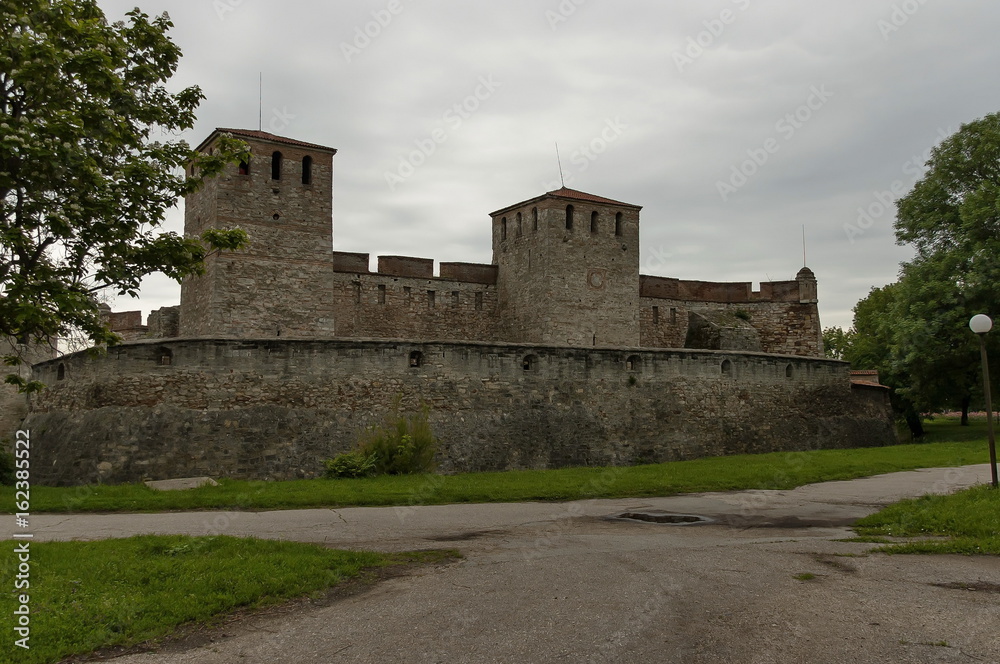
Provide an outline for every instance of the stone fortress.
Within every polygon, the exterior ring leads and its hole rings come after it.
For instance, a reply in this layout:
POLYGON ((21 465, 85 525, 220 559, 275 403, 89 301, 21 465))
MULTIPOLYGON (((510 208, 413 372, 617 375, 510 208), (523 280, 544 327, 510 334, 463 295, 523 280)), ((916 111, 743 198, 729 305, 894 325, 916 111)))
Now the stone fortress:
POLYGON ((251 160, 234 165, 185 200, 185 233, 196 236, 209 228, 244 228, 251 240, 247 250, 210 255, 204 274, 183 282, 180 305, 152 312, 144 326, 140 312, 107 313, 111 327, 125 340, 100 357, 80 353, 38 363, 33 372, 51 388, 34 398, 26 423, 49 456, 37 472, 47 482, 122 481, 189 475, 283 478, 317 476, 323 459, 349 448, 361 428, 379 419, 398 398, 409 410, 428 405, 444 471, 623 464, 742 452, 885 444, 895 441, 885 391, 874 385, 851 385, 846 363, 823 359, 816 279, 807 267, 792 280, 751 284, 690 281, 639 274, 639 206, 564 188, 491 212, 493 263, 435 263, 425 258, 380 255, 374 272, 368 254, 332 251, 333 149, 258 131, 217 129, 197 149, 208 152, 223 132, 249 143, 251 160))

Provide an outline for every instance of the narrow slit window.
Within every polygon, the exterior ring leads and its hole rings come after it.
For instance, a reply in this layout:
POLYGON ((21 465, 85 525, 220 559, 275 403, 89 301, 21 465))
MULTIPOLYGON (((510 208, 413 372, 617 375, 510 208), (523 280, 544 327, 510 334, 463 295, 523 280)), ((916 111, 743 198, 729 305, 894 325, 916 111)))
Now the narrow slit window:
POLYGON ((276 151, 272 154, 271 175, 271 180, 281 180, 282 164, 283 159, 281 151, 276 151))
POLYGON ((427 291, 428 301, 428 308, 434 308, 436 301, 436 292, 432 290, 427 291))
POLYGON ((623 233, 623 216, 621 212, 617 212, 615 218, 615 235, 620 237, 623 233))
POLYGON ((591 233, 598 233, 598 222, 599 216, 597 211, 593 211, 591 215, 590 229, 591 233))
POLYGON ((378 304, 384 305, 386 302, 386 285, 378 285, 378 304))
POLYGON ((532 209, 532 224, 533 224, 532 228, 533 232, 538 230, 538 211, 537 207, 532 209))
POLYGON ((57 380, 61 381, 65 379, 65 364, 59 363, 57 371, 57 380))
POLYGON ((727 376, 732 375, 732 371, 733 369, 731 360, 724 360, 721 366, 721 370, 722 374, 727 376))
POLYGON ((501 220, 501 230, 500 228, 501 236, 501 241, 505 241, 507 237, 507 218, 503 217, 501 220))
POLYGON ((567 230, 572 230, 574 221, 574 205, 567 205, 566 210, 565 225, 567 230))
POLYGON ((521 214, 519 211, 517 214, 517 236, 521 238, 521 214))
POLYGON ((241 175, 250 175, 250 166, 249 159, 239 161, 238 173, 241 175))
POLYGON ((460 291, 452 291, 452 306, 457 308, 460 304, 460 291))
POLYGON ((412 351, 409 356, 409 366, 412 368, 416 368, 422 366, 422 353, 419 351, 412 351))
POLYGON ((659 306, 652 306, 652 317, 654 326, 659 324, 659 306))
POLYGON ((312 169, 313 161, 311 156, 304 156, 302 163, 302 185, 312 185, 312 169))
POLYGON ((477 311, 482 310, 483 306, 483 292, 475 292, 475 308, 477 311))

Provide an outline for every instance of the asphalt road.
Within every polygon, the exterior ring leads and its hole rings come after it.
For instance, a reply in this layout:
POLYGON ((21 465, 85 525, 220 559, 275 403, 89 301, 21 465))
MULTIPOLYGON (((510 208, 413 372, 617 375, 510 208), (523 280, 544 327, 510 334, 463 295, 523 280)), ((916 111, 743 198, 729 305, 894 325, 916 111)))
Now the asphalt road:
POLYGON ((369 590, 322 605, 305 604, 248 617, 209 634, 209 638, 178 643, 159 652, 128 655, 114 660, 117 664, 399 662, 626 662, 741 663, 1000 662, 1000 561, 995 557, 869 555, 870 545, 835 541, 850 536, 849 523, 901 498, 956 490, 989 479, 988 465, 951 469, 932 469, 802 487, 794 490, 703 494, 674 497, 546 503, 301 510, 259 513, 180 513, 149 515, 57 515, 32 517, 36 540, 121 537, 142 533, 220 533, 323 543, 335 547, 389 551, 457 547, 465 558, 383 581, 369 590), (699 515, 713 519, 707 524, 672 525, 615 519, 622 513, 644 510, 699 515))

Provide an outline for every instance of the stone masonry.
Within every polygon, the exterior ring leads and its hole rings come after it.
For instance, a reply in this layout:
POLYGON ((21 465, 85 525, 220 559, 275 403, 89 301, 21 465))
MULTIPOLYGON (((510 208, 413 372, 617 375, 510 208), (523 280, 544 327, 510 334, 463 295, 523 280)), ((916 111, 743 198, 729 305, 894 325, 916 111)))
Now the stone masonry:
POLYGON ((720 454, 889 444, 895 441, 885 388, 851 384, 846 363, 823 359, 816 277, 805 267, 792 280, 752 284, 690 281, 639 274, 639 206, 562 187, 490 213, 493 263, 440 263, 424 257, 379 256, 373 269, 370 254, 333 251, 333 149, 257 131, 219 129, 198 148, 209 152, 223 132, 249 142, 253 157, 208 182, 186 201, 185 232, 195 236, 210 228, 244 228, 252 241, 247 250, 209 256, 204 274, 183 282, 180 306, 155 310, 144 325, 139 312, 106 313, 110 325, 124 340, 101 357, 85 352, 37 363, 33 373, 51 387, 34 398, 26 421, 36 445, 32 476, 42 483, 118 482, 200 475, 271 479, 318 476, 324 459, 350 448, 361 429, 379 420, 398 399, 409 410, 427 406, 440 449, 441 470, 457 471, 639 463, 720 454))

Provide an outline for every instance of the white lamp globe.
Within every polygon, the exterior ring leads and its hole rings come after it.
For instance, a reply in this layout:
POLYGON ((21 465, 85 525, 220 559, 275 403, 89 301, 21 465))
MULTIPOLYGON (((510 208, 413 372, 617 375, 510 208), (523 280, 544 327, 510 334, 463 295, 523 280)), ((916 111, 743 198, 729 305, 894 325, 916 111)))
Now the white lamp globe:
POLYGON ((972 331, 977 334, 984 334, 990 331, 992 328, 993 323, 990 317, 984 314, 976 314, 970 321, 969 326, 972 331))

